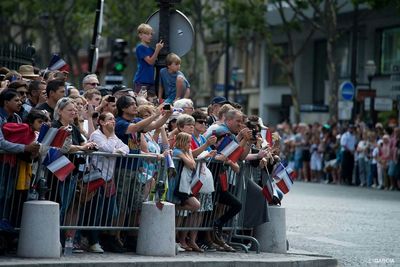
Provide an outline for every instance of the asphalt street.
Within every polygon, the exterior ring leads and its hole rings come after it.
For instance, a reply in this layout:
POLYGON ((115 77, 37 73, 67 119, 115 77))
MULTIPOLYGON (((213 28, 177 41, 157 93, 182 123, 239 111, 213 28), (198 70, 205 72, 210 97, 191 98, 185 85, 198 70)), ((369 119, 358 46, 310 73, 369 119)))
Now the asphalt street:
POLYGON ((335 185, 295 182, 291 190, 282 201, 282 206, 286 208, 287 237, 291 248, 332 256, 339 260, 339 266, 400 266, 400 191, 387 191, 340 185, 335 185))

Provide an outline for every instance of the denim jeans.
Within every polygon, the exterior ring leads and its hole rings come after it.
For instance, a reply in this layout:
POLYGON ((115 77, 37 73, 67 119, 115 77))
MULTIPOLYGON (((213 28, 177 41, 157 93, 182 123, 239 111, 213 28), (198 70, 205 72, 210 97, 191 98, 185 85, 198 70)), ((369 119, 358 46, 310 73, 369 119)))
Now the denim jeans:
POLYGON ((360 184, 365 185, 367 184, 367 180, 369 175, 369 166, 368 161, 364 158, 359 158, 357 161, 359 173, 359 176, 360 184))
POLYGON ((70 205, 75 194, 77 182, 77 176, 72 175, 67 177, 67 179, 62 182, 60 181, 58 185, 58 189, 60 204, 60 221, 61 225, 64 225, 64 219, 70 205))

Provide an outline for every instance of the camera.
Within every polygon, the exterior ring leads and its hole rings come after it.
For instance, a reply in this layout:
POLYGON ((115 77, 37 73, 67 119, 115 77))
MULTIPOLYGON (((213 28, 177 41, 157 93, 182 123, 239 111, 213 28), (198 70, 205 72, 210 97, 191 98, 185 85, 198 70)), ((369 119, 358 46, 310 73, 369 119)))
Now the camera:
POLYGON ((252 135, 253 139, 256 139, 257 137, 258 131, 256 129, 252 129, 252 135))
POLYGON ((170 110, 171 109, 171 105, 169 104, 165 104, 163 107, 164 110, 170 110))
POLYGON ((255 122, 248 121, 246 124, 247 128, 249 128, 252 132, 252 138, 255 139, 257 138, 258 132, 257 128, 257 124, 253 123, 255 122))
POLYGON ((99 150, 97 145, 96 145, 92 147, 91 146, 90 150, 97 151, 99 150))

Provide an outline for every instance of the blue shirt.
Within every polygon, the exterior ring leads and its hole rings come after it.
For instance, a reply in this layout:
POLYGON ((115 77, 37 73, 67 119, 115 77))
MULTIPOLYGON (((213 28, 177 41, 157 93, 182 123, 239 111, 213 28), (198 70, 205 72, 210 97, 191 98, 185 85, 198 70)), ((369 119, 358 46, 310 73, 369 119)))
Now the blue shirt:
POLYGON ((126 144, 128 145, 130 154, 139 154, 140 148, 140 142, 139 133, 135 133, 129 134, 126 133, 128 128, 131 123, 131 122, 121 117, 117 117, 116 119, 115 132, 116 136, 120 139, 126 144))
POLYGON ((221 124, 216 127, 211 131, 207 131, 204 135, 205 138, 207 139, 211 137, 212 135, 216 135, 218 139, 226 135, 230 136, 232 139, 236 141, 236 137, 235 135, 231 133, 229 129, 225 123, 221 124))
POLYGON ((154 53, 156 51, 152 48, 144 45, 140 43, 136 47, 137 66, 137 70, 134 78, 134 82, 136 83, 149 84, 153 84, 155 83, 154 78, 154 66, 147 63, 145 60, 146 57, 149 56, 151 57, 154 53))
POLYGON ((183 151, 182 150, 178 148, 174 148, 173 151, 173 157, 177 157, 182 154, 183 154, 183 151))
MULTIPOLYGON (((116 136, 124 142, 129 148, 129 154, 140 154, 140 133, 136 133, 128 134, 126 132, 131 122, 121 117, 117 117, 116 119, 115 132, 116 136)), ((118 160, 121 158, 118 158, 117 162, 117 166, 122 166, 122 168, 130 169, 135 170, 138 166, 138 164, 139 160, 130 158, 123 157, 122 160, 118 160)))
POLYGON ((177 73, 170 73, 167 68, 162 68, 160 71, 160 82, 165 94, 165 102, 168 103, 172 103, 176 97, 176 81, 178 77, 182 77, 184 81, 184 83, 185 89, 190 88, 190 84, 189 83, 182 72, 180 71, 175 72, 177 73))

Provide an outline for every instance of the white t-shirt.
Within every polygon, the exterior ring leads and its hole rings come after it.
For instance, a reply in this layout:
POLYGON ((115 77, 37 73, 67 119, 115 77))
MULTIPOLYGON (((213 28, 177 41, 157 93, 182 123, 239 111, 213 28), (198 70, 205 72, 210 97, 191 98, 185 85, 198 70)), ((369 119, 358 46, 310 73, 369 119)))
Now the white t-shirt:
POLYGON ((377 164, 377 159, 379 152, 379 151, 378 147, 374 147, 373 151, 372 152, 372 159, 371 163, 373 164, 377 164))

